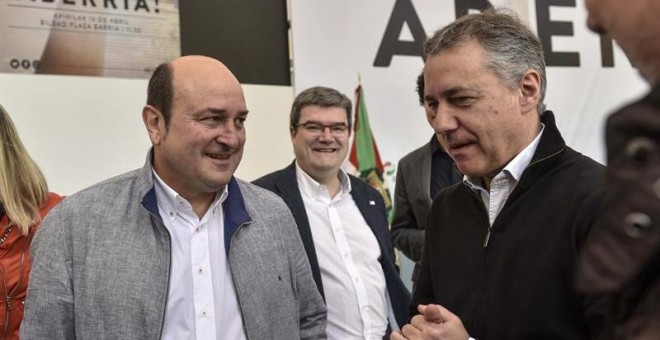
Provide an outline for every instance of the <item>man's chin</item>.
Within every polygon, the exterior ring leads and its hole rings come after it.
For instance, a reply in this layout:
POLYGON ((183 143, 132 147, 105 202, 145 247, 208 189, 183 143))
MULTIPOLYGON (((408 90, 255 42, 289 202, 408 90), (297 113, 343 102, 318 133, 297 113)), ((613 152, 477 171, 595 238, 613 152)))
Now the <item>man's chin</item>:
POLYGON ((225 186, 229 183, 232 177, 232 173, 227 172, 229 173, 223 174, 220 176, 215 176, 211 178, 207 178, 206 182, 205 180, 205 185, 210 191, 214 191, 223 190, 225 186))
POLYGON ((323 162, 319 163, 313 164, 313 169, 312 171, 316 173, 325 173, 339 170, 340 166, 333 162, 323 162))
POLYGON ((465 164, 459 161, 455 161, 456 166, 460 173, 466 175, 470 177, 474 177, 471 174, 475 173, 474 169, 467 164, 465 164))
POLYGON ((460 173, 470 178, 480 178, 486 176, 486 175, 483 170, 479 169, 475 169, 475 167, 472 167, 468 165, 462 165, 462 166, 457 163, 457 167, 460 173))

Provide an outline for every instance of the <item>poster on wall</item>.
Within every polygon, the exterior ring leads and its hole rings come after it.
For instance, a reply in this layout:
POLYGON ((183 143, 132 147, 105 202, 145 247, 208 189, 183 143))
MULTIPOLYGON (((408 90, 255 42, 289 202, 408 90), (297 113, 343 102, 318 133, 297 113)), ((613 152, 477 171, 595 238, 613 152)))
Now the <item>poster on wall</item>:
POLYGON ((80 75, 137 78, 149 78, 154 66, 181 55, 178 0, 0 0, 0 73, 80 75))
POLYGON ((423 69, 422 45, 427 36, 463 15, 492 6, 509 8, 538 35, 543 45, 546 58, 548 83, 545 104, 555 113, 558 125, 567 143, 579 151, 601 162, 605 161, 603 135, 605 117, 617 107, 643 94, 647 87, 619 47, 609 39, 600 37, 587 29, 584 0, 468 0, 291 0, 291 16, 294 87, 296 94, 312 85, 332 86, 351 97, 360 76, 362 87, 366 96, 371 126, 383 160, 394 165, 406 154, 428 142, 433 133, 419 104, 415 89, 417 77, 423 69))

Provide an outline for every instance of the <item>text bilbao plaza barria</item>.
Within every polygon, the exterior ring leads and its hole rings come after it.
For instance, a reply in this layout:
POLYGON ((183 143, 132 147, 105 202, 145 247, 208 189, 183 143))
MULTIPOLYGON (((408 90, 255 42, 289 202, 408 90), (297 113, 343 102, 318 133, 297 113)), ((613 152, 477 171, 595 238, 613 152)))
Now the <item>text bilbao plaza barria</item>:
MULTIPOLYGON (((44 6, 51 6, 62 10, 75 9, 82 9, 89 10, 100 9, 114 11, 118 14, 135 13, 151 13, 156 14, 160 13, 159 0, 13 0, 9 2, 14 5, 34 4, 44 6)), ((115 18, 108 18, 103 15, 83 14, 67 13, 54 13, 53 18, 49 20, 40 19, 40 26, 48 28, 72 29, 91 30, 97 32, 129 33, 140 34, 140 27, 128 27, 126 22, 116 22, 125 19, 115 18)), ((17 58, 12 58, 9 62, 11 69, 35 70, 39 68, 40 60, 33 60, 17 58)), ((113 14, 109 12, 105 14, 113 14)))
POLYGON ((158 0, 14 0, 15 3, 38 3, 44 5, 63 5, 59 8, 70 8, 81 7, 87 9, 109 9, 147 13, 154 12, 159 13, 158 0))
MULTIPOLYGON (((413 56, 422 57, 423 43, 427 36, 414 6, 411 0, 396 0, 373 63, 374 67, 389 67, 393 56, 413 56), (414 41, 398 40, 405 25, 408 27, 413 37, 414 41)), ((564 21, 553 21, 550 17, 550 7, 568 7, 576 8, 576 0, 534 0, 536 8, 536 20, 538 28, 538 35, 543 47, 547 66, 580 67, 580 56, 578 52, 553 51, 552 37, 558 36, 567 37, 574 36, 573 22, 564 21)), ((483 10, 494 6, 487 0, 453 0, 455 7, 455 17, 458 18, 468 14, 470 10, 483 10)), ((613 42, 609 37, 600 36, 601 67, 614 67, 613 42)))

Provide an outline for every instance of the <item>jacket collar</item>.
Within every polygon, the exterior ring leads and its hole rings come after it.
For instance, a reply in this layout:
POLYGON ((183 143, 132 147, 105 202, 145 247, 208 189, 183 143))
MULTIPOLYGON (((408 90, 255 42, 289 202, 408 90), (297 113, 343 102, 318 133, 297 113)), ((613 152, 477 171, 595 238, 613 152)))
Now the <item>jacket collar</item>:
MULTIPOLYGON (((252 222, 248 212, 238 182, 233 175, 228 184, 228 195, 226 199, 223 203, 224 217, 224 234, 225 251, 228 257, 231 241, 233 235, 241 224, 252 222)), ((141 204, 160 221, 162 222, 158 208, 153 176, 152 167, 153 147, 148 152, 147 158, 143 167, 140 171, 137 187, 138 193, 142 197, 141 204)))
POLYGON ((652 104, 656 106, 660 106, 660 85, 654 87, 649 94, 648 97, 652 104))
POLYGON ((223 203, 223 210, 225 215, 224 226, 224 232, 225 250, 228 257, 232 238, 232 237, 240 225, 251 222, 251 219, 248 212, 238 183, 234 176, 232 176, 228 184, 228 194, 227 198, 223 203))
POLYGON ((142 197, 141 204, 151 213, 160 220, 160 216, 158 208, 155 189, 153 179, 152 168, 153 146, 149 151, 144 165, 140 172, 137 184, 137 188, 139 197, 142 197))
POLYGON ((541 121, 545 126, 544 130, 536 150, 530 162, 524 170, 516 188, 508 200, 512 200, 512 196, 516 196, 518 192, 522 191, 534 181, 538 174, 543 173, 546 168, 552 166, 568 148, 556 125, 554 114, 550 111, 545 111, 541 116, 541 121))
POLYGON ((552 111, 544 111, 540 118, 541 122, 545 125, 544 132, 541 137, 539 144, 530 163, 530 165, 547 158, 560 152, 566 148, 566 144, 559 131, 556 124, 554 115, 552 111))

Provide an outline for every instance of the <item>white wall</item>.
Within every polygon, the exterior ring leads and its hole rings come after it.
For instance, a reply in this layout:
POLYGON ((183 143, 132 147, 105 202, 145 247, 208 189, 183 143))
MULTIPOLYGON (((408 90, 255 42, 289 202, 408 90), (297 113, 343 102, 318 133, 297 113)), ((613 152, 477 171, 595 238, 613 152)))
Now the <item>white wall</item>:
MULTIPOLYGON (((0 74, 0 102, 10 114, 28 151, 41 167, 52 191, 68 195, 104 179, 142 166, 150 143, 141 119, 141 110, 146 100, 147 80, 88 77, 0 74)), ((294 157, 288 134, 288 116, 293 97, 292 87, 274 86, 244 85, 244 89, 250 114, 246 124, 247 139, 243 160, 237 172, 238 177, 250 180, 287 165, 294 157)))
MULTIPOLYGON (((399 159, 412 150, 428 142, 433 132, 427 122, 415 91, 416 78, 423 68, 422 56, 395 55, 388 66, 373 66, 397 0, 337 0, 333 1, 315 0, 291 0, 291 18, 295 93, 299 92, 310 86, 323 85, 338 89, 351 97, 360 75, 372 130, 377 142, 382 160, 396 165, 399 159)), ((640 96, 647 91, 648 86, 643 82, 618 46, 614 47, 615 67, 601 67, 600 37, 587 29, 584 1, 578 0, 575 6, 551 6, 550 15, 552 21, 569 23, 574 31, 572 36, 552 36, 553 51, 579 53, 580 67, 567 67, 551 66, 546 68, 548 85, 545 103, 555 114, 558 126, 568 145, 600 162, 605 163, 605 153, 603 132, 605 119, 614 109, 640 96)), ((455 20, 454 4, 461 0, 412 0, 412 4, 425 33, 429 36, 437 29, 455 20)), ((538 32, 535 0, 490 0, 495 6, 514 5, 522 18, 528 21, 533 31, 538 32)), ((403 25, 398 41, 414 41, 412 34, 407 25, 403 25)))

